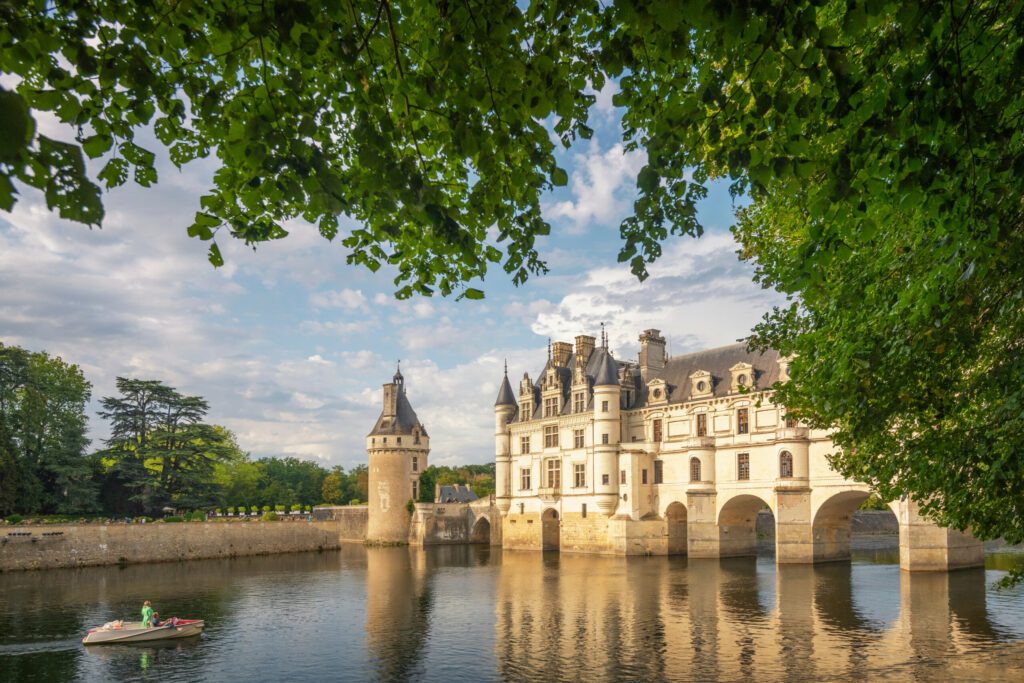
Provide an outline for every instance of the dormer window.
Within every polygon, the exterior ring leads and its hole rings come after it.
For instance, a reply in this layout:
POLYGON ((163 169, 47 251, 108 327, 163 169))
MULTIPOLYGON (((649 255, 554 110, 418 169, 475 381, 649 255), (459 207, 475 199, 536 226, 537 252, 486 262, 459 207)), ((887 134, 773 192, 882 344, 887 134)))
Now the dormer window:
POLYGON ((656 379, 648 382, 648 403, 653 404, 664 404, 668 398, 669 388, 663 379, 656 379))
POLYGON ((691 387, 691 398, 702 398, 711 396, 713 388, 713 379, 709 371, 703 370, 698 370, 690 375, 691 387))
POLYGON ((755 383, 754 379, 755 375, 753 366, 749 363, 742 362, 736 364, 730 368, 731 378, 731 392, 736 393, 754 388, 755 383))
POLYGON ((791 375, 790 366, 792 358, 788 357, 781 357, 778 359, 779 371, 779 381, 785 382, 791 379, 791 375))

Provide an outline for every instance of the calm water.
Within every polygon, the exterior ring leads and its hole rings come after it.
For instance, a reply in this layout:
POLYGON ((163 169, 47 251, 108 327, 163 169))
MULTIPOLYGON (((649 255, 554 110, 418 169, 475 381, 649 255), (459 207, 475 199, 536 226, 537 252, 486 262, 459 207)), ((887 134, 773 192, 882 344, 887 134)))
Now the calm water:
POLYGON ((726 561, 653 558, 610 558, 501 551, 476 546, 425 550, 348 546, 337 552, 129 567, 0 574, 0 681, 208 680, 213 681, 444 680, 873 680, 1024 679, 1024 592, 1022 588, 999 592, 991 586, 1004 572, 997 569, 965 571, 944 575, 901 575, 890 539, 881 547, 861 549, 851 564, 776 568, 771 556, 726 561), (206 618, 208 628, 202 637, 165 646, 113 646, 84 648, 79 641, 87 628, 118 617, 135 618, 143 599, 150 598, 162 614, 206 618))

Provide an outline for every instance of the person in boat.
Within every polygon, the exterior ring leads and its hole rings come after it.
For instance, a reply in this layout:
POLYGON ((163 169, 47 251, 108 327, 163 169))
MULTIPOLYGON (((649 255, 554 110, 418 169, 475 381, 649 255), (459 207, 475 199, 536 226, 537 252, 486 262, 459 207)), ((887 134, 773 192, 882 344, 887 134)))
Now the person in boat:
POLYGON ((153 627, 158 627, 162 625, 162 622, 157 612, 153 612, 150 625, 153 627))
POLYGON ((141 612, 143 626, 147 628, 150 627, 154 615, 154 611, 149 600, 145 600, 141 612))

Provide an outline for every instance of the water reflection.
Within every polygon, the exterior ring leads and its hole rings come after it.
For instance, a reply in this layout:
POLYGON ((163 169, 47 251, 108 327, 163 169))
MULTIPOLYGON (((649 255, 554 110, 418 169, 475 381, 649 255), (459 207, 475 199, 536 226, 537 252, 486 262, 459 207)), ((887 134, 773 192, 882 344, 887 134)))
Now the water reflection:
POLYGON ((897 565, 861 560, 817 566, 775 565, 772 557, 688 561, 684 558, 619 558, 504 551, 483 546, 417 549, 347 546, 339 552, 160 565, 0 575, 0 681, 107 680, 172 678, 221 681, 280 680, 770 680, 870 679, 1024 677, 1024 645, 1003 643, 1024 637, 1024 590, 992 591, 998 573, 978 569, 945 574, 901 574, 897 565), (83 648, 78 641, 87 626, 134 613, 145 596, 159 605, 162 612, 204 616, 209 626, 201 639, 161 644, 83 648))

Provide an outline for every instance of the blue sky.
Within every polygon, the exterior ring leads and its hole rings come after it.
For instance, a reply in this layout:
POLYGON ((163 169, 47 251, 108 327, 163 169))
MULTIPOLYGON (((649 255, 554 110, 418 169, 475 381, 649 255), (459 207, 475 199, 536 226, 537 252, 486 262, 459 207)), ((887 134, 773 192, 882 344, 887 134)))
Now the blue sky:
MULTIPOLYGON (((391 276, 345 265, 346 249, 321 238, 311 226, 296 222, 288 239, 251 249, 238 242, 219 242, 227 264, 216 270, 207 263, 204 244, 185 235, 214 166, 207 160, 178 171, 163 158, 155 188, 124 187, 105 194, 107 217, 98 231, 49 214, 39 193, 26 189, 13 214, 0 213, 0 341, 54 354, 81 365, 94 387, 94 400, 112 393, 116 376, 156 378, 211 401, 210 420, 235 430, 241 446, 257 457, 273 455, 302 457, 348 468, 365 461, 364 438, 380 410, 381 384, 390 378, 400 357, 410 399, 431 435, 433 464, 481 463, 493 460, 493 403, 506 357, 514 380, 527 370, 533 377, 545 364, 547 339, 570 341, 579 333, 598 334, 600 321, 607 322, 612 350, 618 358, 635 358, 639 331, 651 327, 663 330, 675 355, 740 339, 780 297, 753 284, 750 267, 739 262, 729 231, 734 206, 724 185, 714 186, 700 213, 709 233, 700 239, 671 238, 647 281, 640 284, 616 258, 619 247, 618 224, 630 211, 643 153, 623 154, 610 83, 600 94, 591 118, 596 135, 563 154, 571 182, 545 198, 545 213, 554 228, 538 245, 552 272, 516 289, 498 268, 485 281, 486 300, 457 302, 439 298, 395 301, 391 276)), ((95 447, 106 434, 106 425, 93 415, 90 424, 95 447)), ((50 121, 41 121, 43 133, 70 137, 50 121)))

